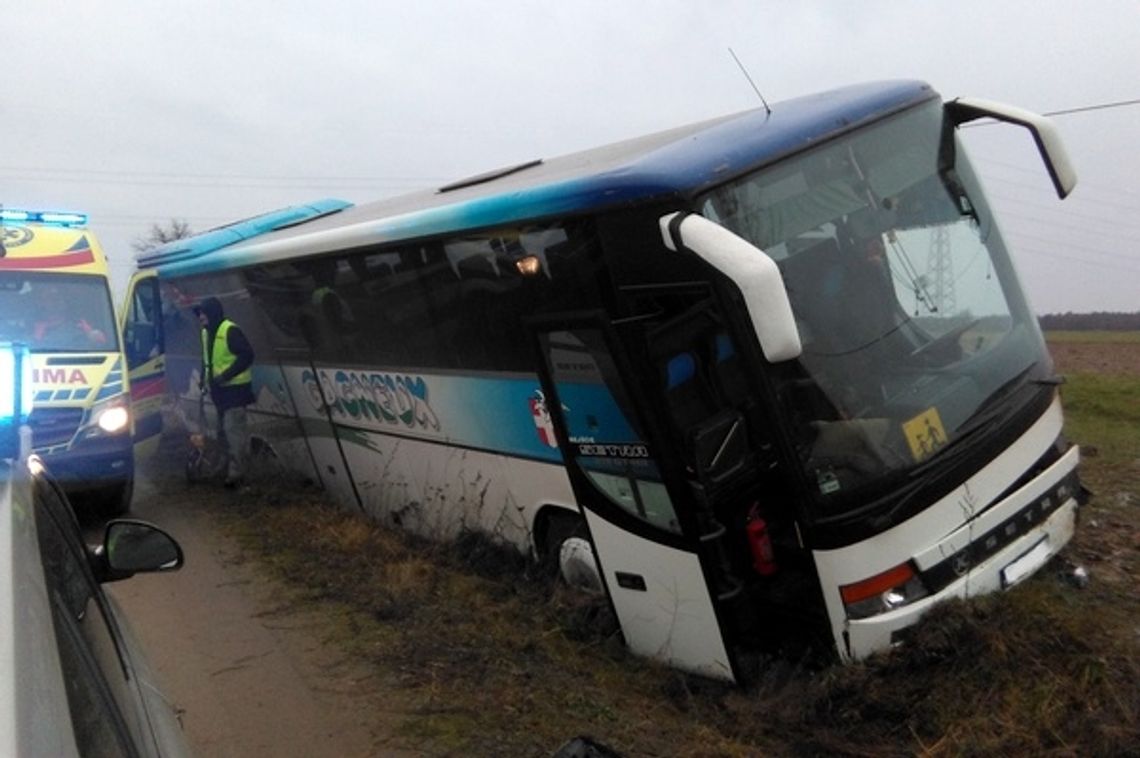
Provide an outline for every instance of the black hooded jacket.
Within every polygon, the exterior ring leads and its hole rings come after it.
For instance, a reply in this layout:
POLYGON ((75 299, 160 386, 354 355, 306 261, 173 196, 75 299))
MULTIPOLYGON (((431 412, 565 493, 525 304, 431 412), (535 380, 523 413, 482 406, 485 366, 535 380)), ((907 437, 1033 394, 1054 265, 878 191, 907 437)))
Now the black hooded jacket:
MULTIPOLYGON (((221 374, 209 378, 209 391, 216 407, 221 411, 240 406, 252 404, 255 400, 251 383, 224 385, 223 382, 241 373, 251 366, 254 360, 254 351, 241 329, 234 323, 226 334, 227 347, 236 359, 233 365, 221 374)), ((206 335, 206 355, 211 355, 219 326, 225 319, 222 305, 217 298, 210 297, 203 300, 196 310, 206 316, 207 324, 204 328, 206 335)), ((209 377, 204 354, 201 376, 209 377)))

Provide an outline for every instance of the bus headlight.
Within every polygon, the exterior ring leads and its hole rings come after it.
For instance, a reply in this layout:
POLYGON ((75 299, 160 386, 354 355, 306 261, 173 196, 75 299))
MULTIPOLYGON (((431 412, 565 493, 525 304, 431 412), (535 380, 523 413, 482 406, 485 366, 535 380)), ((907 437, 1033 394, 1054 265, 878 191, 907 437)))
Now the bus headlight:
POLYGON ((100 436, 121 434, 129 431, 130 423, 130 413, 127 396, 121 395, 94 405, 88 415, 88 422, 82 432, 82 438, 87 439, 100 436))
POLYGON ((900 608, 928 595, 928 591, 911 563, 907 562, 862 581, 840 587, 840 591, 849 620, 867 618, 900 608))

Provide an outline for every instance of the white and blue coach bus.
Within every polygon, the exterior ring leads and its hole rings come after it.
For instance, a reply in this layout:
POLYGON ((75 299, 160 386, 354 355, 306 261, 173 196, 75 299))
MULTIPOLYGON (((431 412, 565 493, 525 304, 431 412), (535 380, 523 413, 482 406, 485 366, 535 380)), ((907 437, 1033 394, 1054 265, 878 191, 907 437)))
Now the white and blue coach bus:
POLYGON ((920 82, 887 82, 844 88, 555 159, 533 161, 409 196, 358 206, 329 201, 270 214, 163 247, 140 262, 158 278, 139 280, 126 333, 139 370, 154 370, 154 345, 163 344, 170 391, 193 398, 200 349, 192 305, 216 295, 256 347, 254 429, 278 454, 346 504, 380 521, 444 540, 473 529, 537 556, 562 556, 564 572, 605 591, 631 651, 703 675, 737 681, 747 652, 819 639, 845 661, 891 646, 933 603, 1014 586, 1062 549, 1074 532, 1080 492, 1077 449, 1065 443, 1054 367, 990 206, 956 135, 960 123, 985 116, 1027 127, 1062 198, 1076 181, 1051 123, 1023 110, 975 99, 947 101, 920 82))

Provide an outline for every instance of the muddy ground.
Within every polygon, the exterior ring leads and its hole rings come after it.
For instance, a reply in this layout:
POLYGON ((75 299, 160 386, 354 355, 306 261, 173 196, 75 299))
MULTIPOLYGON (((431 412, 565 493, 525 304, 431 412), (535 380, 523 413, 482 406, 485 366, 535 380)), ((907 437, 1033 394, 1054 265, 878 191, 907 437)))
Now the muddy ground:
POLYGON ((188 485, 149 467, 141 473, 131 515, 161 525, 179 540, 186 554, 185 566, 178 573, 140 576, 108 587, 111 593, 125 608, 169 696, 180 711, 184 729, 196 755, 241 758, 263 756, 310 758, 408 754, 388 743, 399 699, 394 689, 388 692, 374 667, 365 668, 326 641, 325 623, 315 610, 289 599, 284 590, 255 568, 233 538, 219 527, 216 516, 243 495, 216 487, 188 485))
POLYGON ((1054 360, 1058 373, 1065 374, 1084 372, 1103 374, 1140 376, 1140 343, 1080 342, 1050 342, 1049 348, 1054 360))

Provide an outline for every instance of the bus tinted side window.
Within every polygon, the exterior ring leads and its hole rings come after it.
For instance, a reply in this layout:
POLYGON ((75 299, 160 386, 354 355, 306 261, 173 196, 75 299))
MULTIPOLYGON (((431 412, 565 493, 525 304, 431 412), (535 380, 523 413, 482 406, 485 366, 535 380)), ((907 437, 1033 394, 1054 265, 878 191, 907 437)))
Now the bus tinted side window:
MULTIPOLYGON (((222 300, 226 316, 238 323, 255 345, 268 344, 278 348, 303 348, 307 346, 304 337, 302 316, 304 307, 310 298, 313 287, 311 278, 292 263, 277 263, 252 267, 245 272, 244 283, 251 297, 238 301, 222 300)), ((258 356, 259 360, 269 361, 271 356, 258 356)))
POLYGON ((445 335, 450 301, 454 296, 455 283, 437 246, 423 244, 397 249, 371 249, 346 256, 339 265, 336 287, 337 304, 352 320, 350 345, 318 354, 323 360, 344 362, 350 352, 355 361, 378 366, 433 368, 451 368, 454 364, 445 335))
POLYGON ((282 319, 298 325, 296 334, 315 359, 324 363, 473 371, 534 371, 532 348, 521 331, 521 319, 538 312, 579 310, 599 306, 601 299, 598 279, 599 259, 595 235, 587 222, 520 229, 502 229, 482 234, 388 248, 380 247, 252 269, 247 280, 257 302, 265 304, 265 319, 280 324, 282 319), (537 273, 525 277, 515 264, 531 255, 540 262, 537 273))

